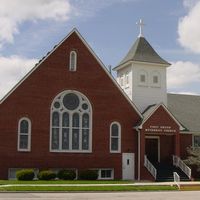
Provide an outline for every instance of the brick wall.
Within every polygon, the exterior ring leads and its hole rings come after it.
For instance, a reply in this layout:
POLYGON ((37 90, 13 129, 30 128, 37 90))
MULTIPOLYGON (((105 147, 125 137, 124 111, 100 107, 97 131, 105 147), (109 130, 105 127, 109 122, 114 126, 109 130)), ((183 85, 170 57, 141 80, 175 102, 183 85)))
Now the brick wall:
POLYGON ((105 72, 100 65, 82 42, 75 32, 74 32, 22 83, 0 106, 0 132, 1 136, 0 145, 0 157, 1 161, 0 170, 0 178, 7 178, 7 172, 8 168, 28 167, 41 168, 60 168, 65 167, 82 169, 85 168, 115 168, 115 178, 121 178, 122 164, 121 154, 109 154, 109 133, 110 123, 114 121, 121 123, 122 133, 122 152, 133 152, 137 154, 137 135, 133 128, 139 120, 139 116, 130 104, 124 97, 105 72), (50 110, 51 104, 56 95, 65 90, 76 90, 84 94, 89 100, 92 106, 93 111, 92 144, 92 153, 55 153, 49 152, 50 130, 50 110), (31 152, 17 152, 17 136, 18 122, 21 117, 27 117, 32 121, 31 152), (69 72, 69 54, 71 50, 76 50, 78 57, 77 68, 77 72, 69 72))

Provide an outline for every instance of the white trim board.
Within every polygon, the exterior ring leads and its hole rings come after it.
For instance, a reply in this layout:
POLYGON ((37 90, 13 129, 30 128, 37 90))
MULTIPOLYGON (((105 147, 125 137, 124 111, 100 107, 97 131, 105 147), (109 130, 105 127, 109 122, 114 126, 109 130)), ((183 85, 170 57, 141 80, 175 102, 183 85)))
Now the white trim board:
POLYGON ((140 112, 136 106, 129 98, 117 82, 108 71, 103 63, 100 59, 95 53, 83 37, 75 27, 64 39, 43 58, 38 64, 36 64, 34 68, 18 82, 5 96, 1 99, 0 104, 4 102, 8 97, 9 96, 13 93, 15 89, 19 86, 35 71, 50 55, 65 41, 75 32, 87 48, 89 51, 94 57, 100 65, 102 68, 106 73, 115 85, 123 95, 129 103, 134 109, 141 118, 143 118, 142 114, 140 112))

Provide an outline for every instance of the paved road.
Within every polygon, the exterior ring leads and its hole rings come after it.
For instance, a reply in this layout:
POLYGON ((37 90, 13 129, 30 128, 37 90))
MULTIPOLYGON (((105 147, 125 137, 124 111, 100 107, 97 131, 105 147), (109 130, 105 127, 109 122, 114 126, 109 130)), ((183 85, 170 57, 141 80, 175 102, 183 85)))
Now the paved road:
POLYGON ((113 200, 170 200, 182 200, 199 199, 200 195, 200 191, 184 192, 176 191, 172 191, 174 192, 130 192, 108 193, 0 193, 0 200, 39 200, 70 200, 104 200, 108 199, 113 200))

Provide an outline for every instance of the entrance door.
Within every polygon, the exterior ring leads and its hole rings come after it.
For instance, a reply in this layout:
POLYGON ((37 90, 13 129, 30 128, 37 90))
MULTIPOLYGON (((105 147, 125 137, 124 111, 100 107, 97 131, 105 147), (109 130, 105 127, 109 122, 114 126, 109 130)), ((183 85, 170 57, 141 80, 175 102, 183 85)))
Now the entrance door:
POLYGON ((135 167, 134 162, 134 153, 123 153, 122 156, 122 176, 123 180, 134 180, 134 173, 135 169, 134 165, 135 167))
POLYGON ((160 162, 159 153, 160 149, 159 151, 159 137, 146 137, 145 140, 145 153, 150 162, 155 163, 160 162))

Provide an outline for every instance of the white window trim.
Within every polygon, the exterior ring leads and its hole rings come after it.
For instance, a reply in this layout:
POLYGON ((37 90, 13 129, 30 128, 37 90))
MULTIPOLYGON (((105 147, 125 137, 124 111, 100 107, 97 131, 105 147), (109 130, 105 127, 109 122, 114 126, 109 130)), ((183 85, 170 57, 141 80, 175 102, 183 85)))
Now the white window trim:
POLYGON ((127 72, 125 74, 125 85, 127 89, 130 85, 130 75, 129 74, 131 73, 127 72))
POLYGON ((124 83, 124 75, 120 75, 119 78, 119 83, 122 88, 123 88, 125 84, 124 83))
MULTIPOLYGON (((93 115, 92 108, 91 104, 89 100, 86 96, 79 92, 74 90, 67 90, 60 93, 56 96, 52 102, 50 113, 50 137, 49 150, 50 152, 59 153, 92 153, 92 121, 93 115), (80 117, 80 129, 82 125, 82 115, 86 113, 88 113, 90 117, 89 120, 89 149, 87 150, 80 150, 82 149, 77 150, 73 150, 72 147, 72 143, 73 142, 69 143, 69 150, 63 150, 59 148, 60 149, 52 149, 52 113, 56 110, 52 110, 53 106, 53 105, 55 101, 59 96, 63 96, 68 93, 73 93, 80 97, 84 97, 86 100, 90 108, 90 113, 86 112, 83 113, 79 115, 80 117)), ((82 147, 82 137, 83 136, 79 137, 79 148, 82 147)), ((75 113, 77 113, 77 111, 72 111, 69 113, 69 117, 70 117, 75 113)), ((66 110, 65 110, 61 112, 58 111, 60 117, 63 113, 64 112, 66 112, 66 110)), ((72 130, 72 122, 70 122, 69 127, 70 130, 72 130)), ((61 138, 60 136, 59 141, 60 147, 61 145, 61 138)), ((61 124, 62 123, 60 119, 60 123, 59 127, 62 127, 61 124)), ((69 135, 69 140, 71 140, 71 135, 69 135)), ((60 130, 59 133, 60 135, 60 130)))
MULTIPOLYGON (((110 153, 121 153, 121 126, 119 122, 114 121, 114 123, 113 121, 110 125, 110 153), (116 124, 118 125, 119 135, 117 138, 118 138, 118 147, 119 147, 117 151, 116 150, 112 150, 111 147, 111 143, 112 137, 113 139, 112 132, 112 125, 113 125, 116 124)), ((115 139, 117 137, 115 136, 114 136, 115 139)))
POLYGON ((18 122, 18 141, 17 150, 23 152, 30 152, 31 150, 31 121, 30 119, 26 117, 22 117, 18 122), (20 125, 22 120, 26 120, 28 123, 28 148, 26 149, 21 149, 20 146, 20 135, 24 135, 20 133, 20 125))
POLYGON ((76 50, 75 52, 74 50, 70 52, 69 66, 69 71, 76 71, 77 69, 77 55, 76 50), (76 65, 72 68, 71 64, 72 54, 76 55, 75 56, 75 62, 74 65, 76 65))
POLYGON ((102 169, 98 169, 98 180, 113 180, 114 178, 114 169, 112 168, 100 168, 102 169), (104 170, 111 170, 111 177, 107 178, 105 177, 106 178, 102 177, 101 176, 101 171, 104 170))

